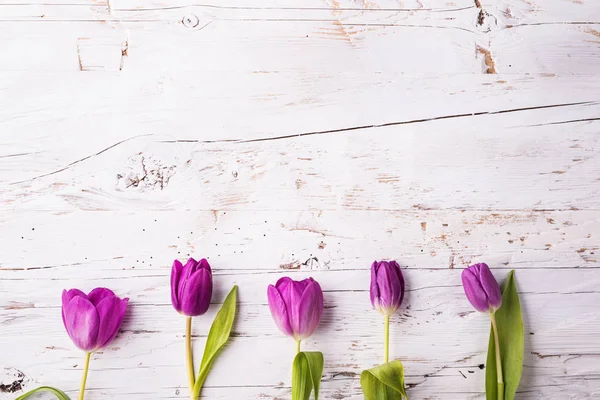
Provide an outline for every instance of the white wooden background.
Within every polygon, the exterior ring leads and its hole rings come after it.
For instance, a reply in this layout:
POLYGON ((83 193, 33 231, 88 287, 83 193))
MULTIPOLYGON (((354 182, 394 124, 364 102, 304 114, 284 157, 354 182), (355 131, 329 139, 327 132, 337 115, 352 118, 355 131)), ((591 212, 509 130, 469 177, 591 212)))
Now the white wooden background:
POLYGON ((289 399, 293 342, 276 329, 266 305, 266 286, 286 274, 298 279, 313 276, 324 287, 326 308, 321 327, 303 348, 323 350, 326 362, 322 387, 323 399, 362 400, 358 375, 382 360, 382 320, 368 302, 369 265, 375 259, 396 258, 405 269, 407 295, 402 310, 392 321, 392 356, 404 362, 411 399, 483 399, 488 319, 473 311, 463 294, 459 272, 470 263, 486 261, 499 279, 515 268, 526 328, 524 371, 518 399, 600 399, 600 153, 600 4, 595 0, 228 0, 208 3, 185 0, 0 0, 0 352, 0 399, 10 399, 38 385, 52 384, 76 396, 83 358, 66 336, 59 313, 62 288, 107 286, 132 300, 122 330, 110 348, 93 356, 86 399, 186 399, 187 393, 183 353, 184 320, 170 306, 169 275, 173 258, 208 257, 214 269, 215 294, 209 314, 194 321, 198 360, 214 313, 233 283, 239 285, 239 314, 232 339, 208 378, 203 399, 289 399))

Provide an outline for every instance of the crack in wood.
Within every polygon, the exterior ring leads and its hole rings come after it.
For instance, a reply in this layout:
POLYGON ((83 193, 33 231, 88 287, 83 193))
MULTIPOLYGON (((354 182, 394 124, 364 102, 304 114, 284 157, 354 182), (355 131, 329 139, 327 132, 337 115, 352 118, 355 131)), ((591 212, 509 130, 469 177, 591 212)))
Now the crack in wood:
POLYGON ((81 71, 85 70, 84 69, 82 60, 81 53, 80 45, 78 43, 77 45, 77 54, 79 69, 81 71))
POLYGON ((286 135, 267 138, 262 138, 243 140, 229 140, 230 142, 243 143, 247 143, 296 138, 307 136, 346 132, 360 130, 412 124, 424 123, 438 120, 464 118, 487 115, 494 115, 535 110, 593 104, 599 103, 595 101, 584 101, 586 102, 565 103, 539 106, 525 107, 504 110, 492 111, 484 111, 469 113, 457 114, 410 120, 391 122, 380 124, 365 125, 343 128, 286 135))
MULTIPOLYGON (((492 111, 479 111, 475 112, 440 116, 376 124, 364 125, 334 129, 298 133, 264 138, 246 139, 203 140, 195 139, 181 139, 158 141, 158 143, 201 143, 205 144, 228 143, 238 144, 298 138, 308 136, 338 133, 394 126, 424 123, 429 122, 448 119, 455 119, 472 117, 490 115, 495 115, 520 112, 574 106, 599 104, 599 101, 584 101, 580 102, 566 103, 524 107, 511 109, 492 111)), ((553 211, 553 209, 531 209, 538 211, 553 211)), ((418 206, 419 209, 429 210, 429 208, 420 208, 423 206, 418 206)), ((500 211, 510 211, 510 209, 501 210, 493 209, 500 211)), ((481 211, 490 211, 490 209, 481 209, 481 211)))
POLYGON ((170 6, 161 7, 139 8, 119 8, 114 10, 124 12, 157 11, 184 9, 192 7, 228 10, 242 10, 265 11, 322 11, 326 12, 339 11, 383 12, 409 12, 422 11, 438 13, 456 12, 470 9, 474 6, 467 6, 455 8, 438 8, 440 9, 418 7, 416 8, 369 8, 347 7, 261 7, 239 6, 226 6, 206 4, 196 4, 192 5, 170 6))
POLYGON ((122 140, 96 153, 89 155, 78 160, 74 161, 63 167, 57 170, 44 174, 28 179, 20 181, 10 183, 10 185, 14 185, 33 181, 38 179, 56 174, 64 171, 79 163, 100 155, 124 143, 138 138, 147 136, 151 136, 153 134, 142 134, 122 140))
MULTIPOLYGON (((345 27, 347 26, 351 28, 354 27, 393 27, 416 28, 425 28, 438 29, 457 30, 472 33, 476 33, 476 31, 464 27, 456 26, 433 25, 415 24, 384 23, 383 23, 341 23, 338 25, 345 27)), ((223 18, 222 21, 254 22, 321 22, 334 23, 340 20, 332 19, 299 19, 295 18, 291 19, 277 18, 252 18, 230 19, 223 18)))
POLYGON ((39 154, 42 152, 40 151, 36 152, 33 152, 19 153, 3 155, 0 155, 0 159, 5 158, 19 157, 23 156, 39 154))
POLYGON ((526 23, 512 25, 508 25, 500 29, 511 29, 521 27, 535 26, 556 25, 596 25, 600 24, 600 21, 555 21, 551 22, 526 23))
POLYGON ((523 126, 527 127, 536 127, 540 126, 557 125, 582 122, 587 122, 596 121, 600 120, 600 117, 595 117, 593 118, 587 118, 572 120, 561 121, 544 123, 540 124, 526 125, 523 126))

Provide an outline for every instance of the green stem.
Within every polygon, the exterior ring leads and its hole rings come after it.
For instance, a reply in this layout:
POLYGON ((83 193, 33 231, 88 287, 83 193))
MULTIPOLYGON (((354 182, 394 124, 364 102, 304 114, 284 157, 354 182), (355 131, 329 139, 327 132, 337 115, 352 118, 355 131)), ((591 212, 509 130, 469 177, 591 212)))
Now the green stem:
POLYGON ((83 371, 83 375, 80 388, 79 396, 79 400, 83 400, 84 399, 84 395, 86 384, 89 366, 91 356, 92 352, 87 352, 86 355, 84 367, 83 371))
POLYGON ((301 350, 301 340, 296 340, 296 351, 298 354, 301 350))
POLYGON ((384 344, 384 363, 388 363, 389 357, 389 316, 385 314, 384 319, 384 335, 385 339, 384 344))
MULTIPOLYGON (((191 336, 192 317, 186 317, 186 340, 185 338, 186 346, 186 362, 188 371, 188 375, 190 392, 193 396, 194 387, 195 383, 195 375, 193 361, 193 356, 192 347, 191 336)), ((194 399, 194 397, 191 398, 194 399)))
POLYGON ((502 367, 501 359, 500 346, 495 313, 492 312, 490 315, 494 337, 495 343, 495 352, 497 375, 497 382, 498 386, 497 399, 500 400, 504 400, 504 387, 502 367))

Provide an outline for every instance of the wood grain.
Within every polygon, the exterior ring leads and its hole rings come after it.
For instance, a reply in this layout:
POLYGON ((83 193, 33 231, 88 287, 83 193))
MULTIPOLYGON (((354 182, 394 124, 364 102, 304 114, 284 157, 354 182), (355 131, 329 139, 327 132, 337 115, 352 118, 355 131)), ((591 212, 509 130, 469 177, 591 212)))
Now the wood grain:
POLYGON ((369 265, 375 259, 398 259, 408 283, 405 303, 392 322, 392 356, 403 360, 411 399, 483 399, 488 320, 471 309, 460 286, 460 270, 475 262, 488 262, 499 279, 515 268, 525 321, 525 366, 518 399, 600 399, 599 292, 600 180, 600 8, 589 0, 306 0, 229 0, 216 3, 150 0, 18 0, 0 4, 0 336, 0 399, 8 400, 38 385, 51 384, 76 396, 83 357, 68 340, 60 319, 60 292, 65 288, 107 286, 132 300, 120 334, 110 347, 93 356, 86 399, 187 399, 183 358, 183 322, 169 303, 169 269, 174 258, 207 257, 215 272, 215 294, 208 315, 194 320, 195 349, 199 358, 211 321, 232 284, 239 284, 239 315, 232 339, 208 378, 203 399, 289 399, 293 342, 277 331, 266 305, 266 287, 282 276, 315 277, 324 288, 326 309, 320 329, 303 346, 325 352, 323 388, 323 399, 361 400, 359 372, 381 362, 382 320, 370 306, 368 295, 369 265))

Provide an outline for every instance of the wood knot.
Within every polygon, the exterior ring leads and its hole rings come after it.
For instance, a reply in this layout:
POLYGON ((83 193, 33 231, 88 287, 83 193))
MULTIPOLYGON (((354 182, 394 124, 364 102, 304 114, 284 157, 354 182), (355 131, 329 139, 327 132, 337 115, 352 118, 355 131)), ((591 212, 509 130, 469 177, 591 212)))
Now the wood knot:
POLYGON ((182 22, 183 25, 189 28, 197 28, 200 23, 199 19, 196 15, 192 14, 183 17, 182 22))

